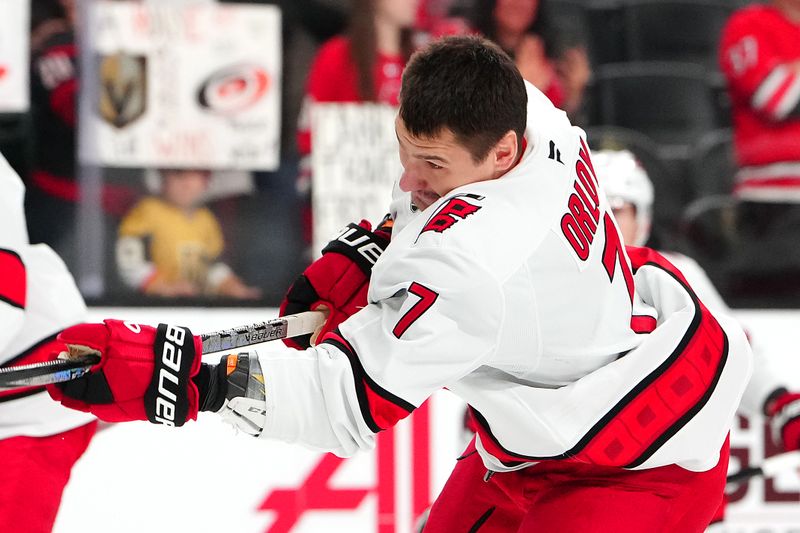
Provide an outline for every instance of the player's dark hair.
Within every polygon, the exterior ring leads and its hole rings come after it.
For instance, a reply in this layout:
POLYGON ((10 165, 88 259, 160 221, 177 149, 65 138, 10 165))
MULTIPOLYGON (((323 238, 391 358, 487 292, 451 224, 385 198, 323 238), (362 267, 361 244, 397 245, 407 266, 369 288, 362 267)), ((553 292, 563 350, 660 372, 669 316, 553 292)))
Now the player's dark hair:
POLYGON ((476 163, 484 160, 491 149, 510 129, 516 133, 520 150, 527 119, 527 94, 523 80, 513 61, 498 46, 483 38, 475 36, 455 36, 435 41, 412 56, 403 74, 399 114, 408 132, 417 137, 433 137, 448 129, 453 132, 458 142, 468 150, 476 163))

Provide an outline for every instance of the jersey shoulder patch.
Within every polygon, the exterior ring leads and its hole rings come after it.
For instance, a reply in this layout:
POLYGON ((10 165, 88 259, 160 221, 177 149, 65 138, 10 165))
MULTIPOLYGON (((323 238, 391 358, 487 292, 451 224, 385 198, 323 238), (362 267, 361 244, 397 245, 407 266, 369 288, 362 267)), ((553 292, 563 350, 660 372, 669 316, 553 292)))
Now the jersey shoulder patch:
POLYGON ((480 203, 485 197, 479 195, 466 193, 456 195, 450 198, 438 208, 426 223, 420 233, 421 234, 428 232, 442 233, 449 229, 459 222, 476 213, 483 207, 480 203))

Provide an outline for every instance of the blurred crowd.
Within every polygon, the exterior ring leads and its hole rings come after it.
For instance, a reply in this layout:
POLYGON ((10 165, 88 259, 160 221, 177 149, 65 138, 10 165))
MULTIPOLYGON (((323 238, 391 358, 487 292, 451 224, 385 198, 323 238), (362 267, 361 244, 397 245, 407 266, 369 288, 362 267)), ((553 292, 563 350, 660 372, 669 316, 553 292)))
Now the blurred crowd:
MULTIPOLYGON (((655 197, 650 245, 694 256, 731 304, 748 306, 798 306, 800 296, 800 0, 773 0, 760 4, 731 0, 293 0, 257 3, 278 5, 282 13, 281 148, 278 170, 241 172, 246 188, 214 186, 231 177, 204 168, 102 169, 101 217, 105 238, 102 243, 104 287, 90 299, 109 304, 140 302, 229 303, 233 299, 274 305, 308 259, 311 207, 311 132, 309 108, 319 102, 376 102, 397 106, 402 68, 417 46, 448 34, 479 33, 496 41, 516 62, 522 74, 587 133, 593 149, 630 151, 654 183, 655 197)), ((0 116, 0 150, 22 175, 28 190, 26 210, 31 242, 47 242, 74 268, 84 253, 77 230, 81 211, 76 146, 80 19, 74 0, 33 0, 31 16, 31 111, 21 116, 0 116)))

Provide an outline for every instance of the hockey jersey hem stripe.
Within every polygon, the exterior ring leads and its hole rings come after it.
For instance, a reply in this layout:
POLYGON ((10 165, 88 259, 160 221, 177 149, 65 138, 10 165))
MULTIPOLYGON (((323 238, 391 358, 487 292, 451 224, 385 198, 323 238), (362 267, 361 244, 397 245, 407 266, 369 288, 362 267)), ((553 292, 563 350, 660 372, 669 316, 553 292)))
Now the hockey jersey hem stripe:
POLYGON ((624 468, 634 468, 639 466, 647 460, 695 416, 706 404, 715 390, 727 362, 729 342, 727 336, 723 330, 722 334, 724 343, 721 358, 712 382, 698 402, 691 408, 667 430, 658 438, 654 441, 650 448, 643 453, 638 459, 624 466, 624 468))

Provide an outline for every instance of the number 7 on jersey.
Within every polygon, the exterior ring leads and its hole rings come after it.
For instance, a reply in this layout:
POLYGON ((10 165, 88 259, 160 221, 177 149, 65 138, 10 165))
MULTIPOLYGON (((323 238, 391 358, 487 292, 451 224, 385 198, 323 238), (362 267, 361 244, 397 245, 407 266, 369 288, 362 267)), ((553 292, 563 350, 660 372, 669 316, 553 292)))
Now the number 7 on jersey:
POLYGON ((433 305, 439 296, 436 292, 416 282, 412 282, 409 287, 408 292, 420 298, 400 319, 393 329, 393 333, 398 340, 415 321, 433 305))

